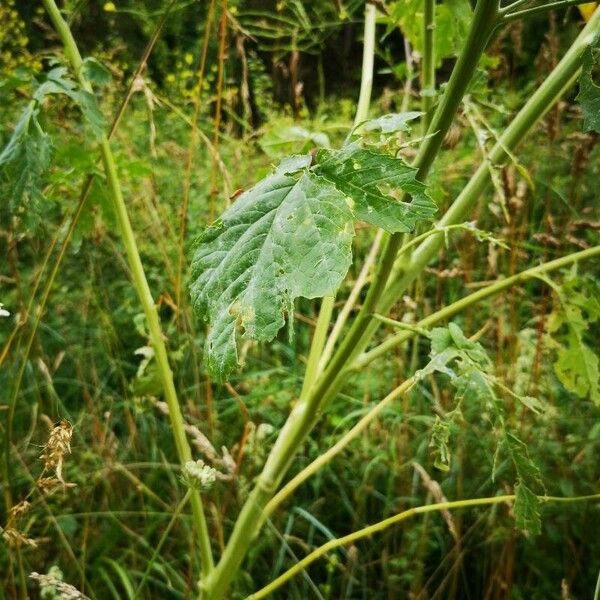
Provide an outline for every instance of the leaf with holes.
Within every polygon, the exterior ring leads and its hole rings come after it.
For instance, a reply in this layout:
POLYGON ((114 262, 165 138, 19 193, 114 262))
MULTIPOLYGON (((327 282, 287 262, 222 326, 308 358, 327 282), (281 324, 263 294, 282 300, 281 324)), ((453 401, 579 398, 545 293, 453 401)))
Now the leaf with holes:
POLYGON ((323 150, 317 152, 315 172, 331 182, 341 191, 353 200, 356 217, 392 233, 413 231, 418 221, 432 218, 438 208, 427 194, 425 185, 415 179, 416 170, 401 159, 361 147, 358 143, 352 143, 337 151, 323 150), (399 199, 406 194, 412 197, 412 202, 404 202, 399 199))
POLYGON ((284 325, 284 313, 292 314, 294 299, 298 297, 314 298, 335 294, 351 263, 351 244, 354 232, 352 212, 345 195, 321 177, 307 169, 310 157, 299 157, 284 163, 279 169, 239 197, 216 224, 206 229, 197 241, 193 258, 191 294, 195 311, 212 323, 206 345, 206 358, 211 373, 218 379, 223 380, 237 364, 237 334, 242 329, 244 338, 260 341, 270 341, 284 325), (289 174, 303 167, 299 173, 289 174))
POLYGON ((584 130, 600 132, 600 36, 598 36, 594 44, 587 48, 583 56, 583 60, 582 71, 579 82, 580 87, 577 99, 581 106, 584 116, 584 130))

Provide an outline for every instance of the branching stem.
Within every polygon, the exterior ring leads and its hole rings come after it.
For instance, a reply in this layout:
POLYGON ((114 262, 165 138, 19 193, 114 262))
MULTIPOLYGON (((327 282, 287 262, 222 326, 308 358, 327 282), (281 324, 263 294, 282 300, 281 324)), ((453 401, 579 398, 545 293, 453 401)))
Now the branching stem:
MULTIPOLYGON (((301 572, 318 559, 335 549, 371 536, 412 517, 421 514, 481 506, 486 506, 505 503, 512 503, 515 499, 515 495, 503 495, 491 497, 444 502, 411 508, 389 518, 342 537, 330 541, 313 551, 287 571, 263 588, 247 597, 246 600, 258 600, 269 595, 286 582, 301 572)), ((538 500, 542 503, 573 503, 600 500, 600 494, 571 497, 539 496, 538 500)))

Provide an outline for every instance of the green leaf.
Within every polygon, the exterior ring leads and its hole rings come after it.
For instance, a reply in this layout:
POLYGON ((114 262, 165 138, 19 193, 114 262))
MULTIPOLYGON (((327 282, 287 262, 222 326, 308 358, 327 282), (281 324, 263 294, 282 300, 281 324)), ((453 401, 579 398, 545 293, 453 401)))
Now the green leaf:
POLYGON ((52 154, 52 145, 50 137, 42 130, 38 120, 39 109, 36 101, 31 101, 22 114, 8 143, 0 155, 0 170, 2 174, 2 185, 3 195, 8 199, 9 209, 13 212, 19 210, 26 211, 26 216, 35 224, 42 209, 41 202, 43 198, 41 190, 41 178, 50 165, 52 154))
POLYGON ((213 325, 207 337, 206 352, 208 367, 216 378, 223 380, 237 364, 237 340, 241 329, 245 338, 264 341, 272 340, 284 324, 284 311, 292 316, 294 299, 298 297, 314 298, 335 294, 351 263, 351 244, 354 232, 352 212, 343 193, 314 173, 305 169, 297 178, 288 174, 307 164, 306 157, 287 162, 253 188, 240 196, 216 224, 206 229, 197 241, 193 258, 191 294, 195 310, 213 325))
POLYGON ((543 485, 541 473, 539 469, 531 459, 529 455, 527 447, 525 443, 513 434, 507 432, 505 436, 505 440, 511 460, 512 460, 517 473, 518 479, 525 481, 530 485, 536 484, 543 485))
POLYGON ((547 329, 552 336, 552 345, 558 350, 554 364, 555 373, 564 387, 581 398, 589 397, 595 404, 600 405, 600 373, 598 357, 586 342, 585 337, 590 325, 600 318, 600 302, 594 289, 586 290, 587 283, 583 278, 571 277, 561 287, 555 286, 560 301, 548 320, 547 329), (566 334, 561 333, 566 328, 566 334))
POLYGON ((442 418, 436 415, 435 423, 432 428, 429 447, 433 449, 434 463, 434 467, 443 472, 447 472, 450 470, 451 452, 449 445, 452 427, 462 415, 459 405, 456 408, 448 413, 442 418))
POLYGON ((46 95, 53 94, 62 94, 66 95, 78 104, 86 121, 95 137, 98 138, 104 133, 105 127, 105 121, 97 105, 96 100, 93 94, 81 89, 76 82, 70 79, 67 75, 68 72, 66 67, 60 66, 51 70, 46 76, 46 80, 39 86, 34 95, 34 99, 38 102, 41 103, 46 95))
POLYGON ((595 404, 600 405, 600 377, 598 356, 584 343, 583 338, 575 329, 571 329, 566 338, 566 344, 560 347, 557 354, 557 359, 554 365, 556 375, 564 387, 581 398, 589 397, 595 404))
POLYGON ((527 534, 532 535, 537 535, 541 533, 541 522, 539 510, 539 499, 521 480, 515 486, 515 501, 513 509, 516 526, 527 534))
POLYGON ((600 132, 600 36, 598 36, 593 44, 588 47, 584 53, 582 65, 582 71, 579 82, 579 91, 577 99, 581 106, 584 116, 584 130, 600 132))
POLYGON ((467 338, 462 331, 459 326, 452 322, 445 328, 434 328, 431 332, 431 350, 433 354, 440 353, 448 348, 454 348, 465 353, 469 359, 479 366, 489 366, 490 360, 484 348, 477 342, 472 341, 467 338))
POLYGON ((377 131, 386 134, 398 132, 410 132, 412 129, 408 122, 420 117, 423 113, 416 111, 410 111, 408 112, 394 113, 385 115, 371 120, 366 121, 363 125, 363 129, 368 132, 377 131))
POLYGON ((321 150, 317 153, 315 172, 331 182, 354 202, 354 212, 358 218, 390 232, 412 232, 418 220, 431 219, 436 211, 436 206, 427 194, 425 185, 415 179, 416 169, 406 164, 403 160, 378 152, 361 148, 359 144, 353 143, 337 151, 321 150), (403 202, 399 199, 404 193, 413 197, 411 202, 403 202))
POLYGON ((88 81, 101 85, 105 85, 111 82, 112 76, 108 68, 98 60, 92 57, 86 57, 83 61, 83 67, 85 76, 88 81))

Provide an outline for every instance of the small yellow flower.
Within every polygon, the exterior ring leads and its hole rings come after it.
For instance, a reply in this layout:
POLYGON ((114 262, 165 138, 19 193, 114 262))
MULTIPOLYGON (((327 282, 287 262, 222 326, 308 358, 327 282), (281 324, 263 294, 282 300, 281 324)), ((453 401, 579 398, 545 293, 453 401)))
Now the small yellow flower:
POLYGON ((174 74, 171 73, 166 76, 166 81, 170 83, 176 82, 175 81, 176 79, 174 74))
POLYGON ((106 12, 116 12, 116 7, 114 3, 112 2, 106 2, 103 7, 103 10, 106 12))
POLYGON ((184 59, 186 64, 191 65, 193 61, 193 55, 189 52, 185 54, 184 59))

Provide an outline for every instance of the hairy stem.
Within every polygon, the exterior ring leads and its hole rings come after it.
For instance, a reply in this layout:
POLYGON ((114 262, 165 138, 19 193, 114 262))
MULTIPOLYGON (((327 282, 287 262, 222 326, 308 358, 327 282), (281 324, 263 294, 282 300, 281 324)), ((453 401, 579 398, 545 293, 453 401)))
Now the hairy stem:
MULTIPOLYGON (((566 90, 570 88, 580 69, 582 56, 586 48, 592 43, 600 29, 600 11, 597 11, 556 67, 532 96, 506 129, 489 154, 489 164, 500 164, 513 149, 525 138, 528 133, 556 103, 566 90)), ((443 243, 441 236, 433 236, 424 241, 414 252, 410 259, 392 279, 378 308, 380 313, 385 313, 416 277, 437 254, 443 243)), ((466 218, 489 183, 489 165, 487 161, 482 163, 470 180, 440 221, 438 226, 447 226, 459 223, 466 218)))
MULTIPOLYGON (((103 134, 100 140, 100 148, 103 164, 120 234, 125 247, 134 287, 138 295, 147 320, 149 333, 154 350, 157 367, 165 398, 169 408, 169 415, 179 461, 183 465, 192 458, 191 450, 185 434, 184 422, 176 392, 157 310, 146 277, 122 192, 114 158, 107 136, 103 134)), ((91 85, 85 76, 82 59, 69 27, 63 18, 54 0, 43 0, 44 5, 63 44, 65 53, 83 89, 93 94, 91 85)), ((203 573, 207 574, 212 570, 213 562, 209 535, 199 492, 194 491, 191 496, 192 511, 200 545, 200 557, 203 573)))

